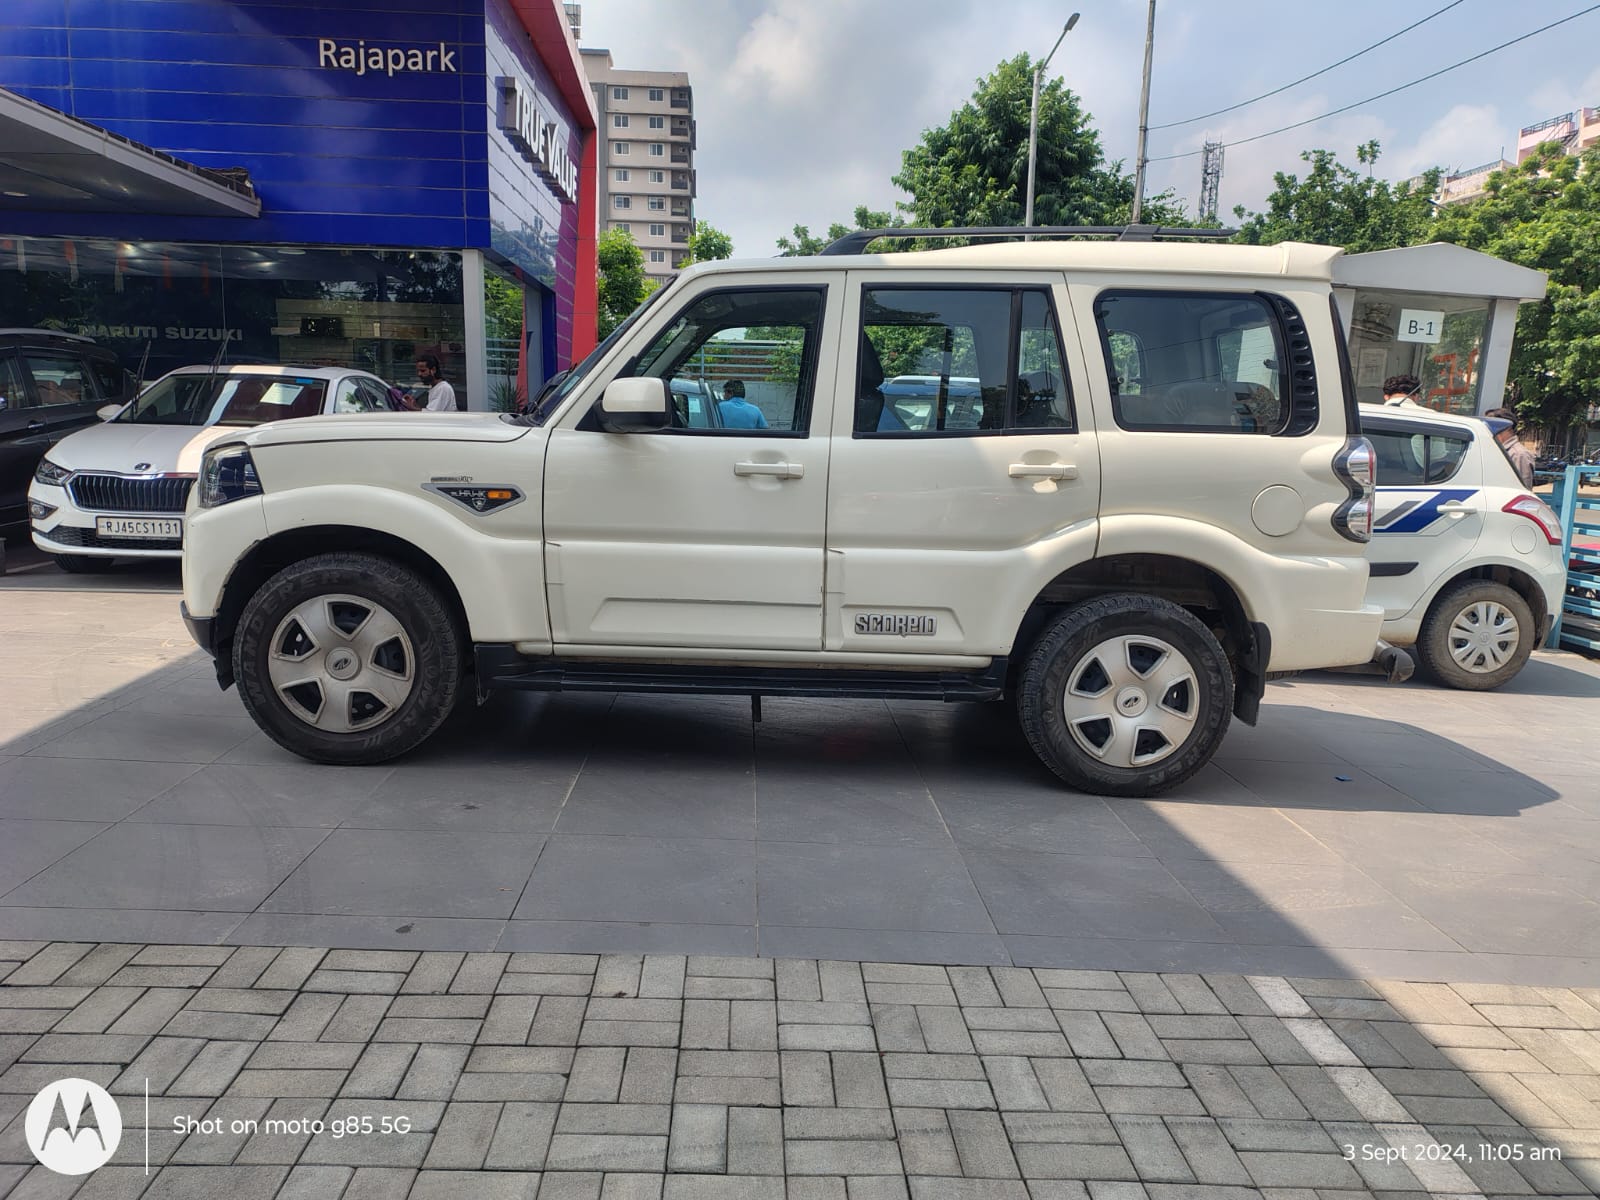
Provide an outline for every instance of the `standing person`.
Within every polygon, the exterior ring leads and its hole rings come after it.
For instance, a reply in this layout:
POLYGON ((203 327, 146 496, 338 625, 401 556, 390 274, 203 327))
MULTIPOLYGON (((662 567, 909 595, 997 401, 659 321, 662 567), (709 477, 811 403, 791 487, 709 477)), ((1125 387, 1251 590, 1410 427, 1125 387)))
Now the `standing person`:
POLYGON ((1403 374, 1386 378, 1382 386, 1384 404, 1390 406, 1400 406, 1419 407, 1416 398, 1421 386, 1420 380, 1415 375, 1403 374))
POLYGON ((1483 415, 1487 418, 1500 419, 1508 422, 1507 426, 1496 434, 1496 440, 1526 488, 1531 491, 1534 486, 1535 456, 1518 437, 1515 426, 1515 416, 1510 409, 1502 407, 1488 411, 1483 415))
POLYGON ((724 399, 719 402, 719 411, 724 428, 767 429, 768 424, 761 410, 747 401, 743 382, 738 379, 729 379, 723 386, 724 399))
POLYGON ((443 378, 438 357, 431 353, 418 356, 415 365, 418 379, 428 389, 426 403, 420 403, 413 398, 408 405, 413 411, 454 412, 458 410, 455 394, 452 385, 443 378))

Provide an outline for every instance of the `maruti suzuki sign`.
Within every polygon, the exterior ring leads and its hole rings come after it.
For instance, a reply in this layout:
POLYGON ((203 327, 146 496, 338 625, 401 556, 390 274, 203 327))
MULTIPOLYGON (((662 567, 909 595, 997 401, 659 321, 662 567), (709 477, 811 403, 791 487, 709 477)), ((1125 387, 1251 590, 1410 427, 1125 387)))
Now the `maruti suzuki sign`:
POLYGON ((497 81, 499 96, 498 126, 507 138, 564 199, 570 201, 576 198, 578 169, 569 152, 569 132, 556 116, 551 107, 529 82, 515 76, 500 76, 497 81))

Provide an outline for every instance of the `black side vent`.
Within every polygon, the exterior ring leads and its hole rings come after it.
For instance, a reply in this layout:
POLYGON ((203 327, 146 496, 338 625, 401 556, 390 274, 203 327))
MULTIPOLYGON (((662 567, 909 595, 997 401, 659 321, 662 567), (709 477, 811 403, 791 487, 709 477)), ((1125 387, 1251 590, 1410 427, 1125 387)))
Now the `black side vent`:
POLYGON ((1289 425, 1282 431, 1285 436, 1303 435, 1314 429, 1319 422, 1319 396, 1315 361, 1309 332, 1303 319, 1294 305, 1280 296, 1270 294, 1267 298, 1277 314, 1286 343, 1290 387, 1292 399, 1289 425))

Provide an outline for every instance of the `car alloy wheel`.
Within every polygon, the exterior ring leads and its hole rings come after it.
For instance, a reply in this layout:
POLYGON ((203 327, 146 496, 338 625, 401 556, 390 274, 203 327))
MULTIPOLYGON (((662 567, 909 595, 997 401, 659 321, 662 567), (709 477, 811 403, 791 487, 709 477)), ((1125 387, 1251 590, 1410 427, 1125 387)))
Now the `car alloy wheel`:
POLYGON ((386 607, 366 598, 347 594, 318 595, 298 604, 279 622, 271 638, 267 664, 270 683, 287 710, 309 726, 331 733, 349 733, 372 729, 396 715, 415 687, 416 660, 412 644, 399 620, 386 607))
POLYGON ((1194 668, 1178 649, 1165 640, 1147 635, 1110 637, 1094 646, 1071 669, 1063 699, 1064 718, 1074 740, 1081 749, 1107 765, 1125 768, 1144 767, 1158 763, 1176 753, 1192 735, 1200 711, 1199 694, 1194 668))

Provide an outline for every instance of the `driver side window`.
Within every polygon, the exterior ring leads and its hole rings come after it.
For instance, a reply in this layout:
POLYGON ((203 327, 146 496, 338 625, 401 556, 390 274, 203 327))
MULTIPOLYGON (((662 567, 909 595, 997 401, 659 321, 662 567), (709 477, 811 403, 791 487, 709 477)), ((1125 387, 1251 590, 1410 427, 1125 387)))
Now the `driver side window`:
POLYGON ((625 374, 667 379, 672 403, 672 432, 738 436, 805 435, 810 427, 816 359, 826 295, 825 287, 723 289, 699 297, 640 354, 625 374))

